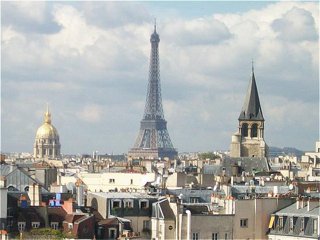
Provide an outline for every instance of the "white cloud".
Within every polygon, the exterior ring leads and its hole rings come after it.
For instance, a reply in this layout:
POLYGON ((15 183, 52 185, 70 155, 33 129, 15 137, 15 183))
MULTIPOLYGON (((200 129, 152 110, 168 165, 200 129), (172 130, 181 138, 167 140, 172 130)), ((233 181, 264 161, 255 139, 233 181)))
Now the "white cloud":
POLYGON ((93 123, 97 122, 101 122, 100 121, 103 114, 103 110, 101 106, 93 104, 88 105, 84 106, 82 110, 77 113, 77 115, 79 118, 81 120, 93 123))
POLYGON ((300 8, 294 7, 292 9, 285 13, 283 17, 279 19, 274 20, 272 24, 273 29, 279 34, 279 38, 288 41, 310 41, 318 39, 318 35, 316 31, 314 19, 309 11, 300 8))
POLYGON ((100 30, 92 26, 88 26, 82 14, 78 10, 71 6, 59 5, 55 7, 53 14, 55 21, 62 27, 61 31, 53 35, 48 37, 49 45, 53 50, 58 52, 63 55, 80 55, 84 52, 85 48, 93 45, 97 40, 101 34, 100 30))

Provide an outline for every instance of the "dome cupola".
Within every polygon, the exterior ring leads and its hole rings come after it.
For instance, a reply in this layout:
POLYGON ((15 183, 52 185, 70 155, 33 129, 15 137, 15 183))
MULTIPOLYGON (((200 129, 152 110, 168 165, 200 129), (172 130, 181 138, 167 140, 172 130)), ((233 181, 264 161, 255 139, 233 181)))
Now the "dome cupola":
POLYGON ((56 158, 60 157, 60 148, 59 135, 57 129, 52 125, 51 120, 51 113, 50 113, 48 105, 47 104, 47 109, 44 115, 44 122, 38 129, 36 133, 36 135, 34 147, 34 157, 37 158, 41 158, 45 157, 50 158, 56 158))

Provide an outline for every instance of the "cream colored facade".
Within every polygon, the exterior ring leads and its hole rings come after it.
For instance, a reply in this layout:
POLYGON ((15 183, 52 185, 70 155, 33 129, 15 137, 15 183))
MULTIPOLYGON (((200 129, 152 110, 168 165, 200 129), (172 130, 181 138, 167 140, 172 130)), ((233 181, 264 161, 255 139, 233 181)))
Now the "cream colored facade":
POLYGON ((92 173, 82 172, 77 175, 87 187, 88 191, 94 192, 125 191, 144 192, 145 190, 144 186, 147 182, 151 182, 155 181, 156 177, 156 173, 119 173, 115 172, 99 173, 92 173))
POLYGON ((239 126, 239 132, 235 133, 232 137, 232 139, 230 149, 230 156, 233 157, 267 157, 268 147, 264 140, 263 136, 264 128, 264 123, 262 122, 251 122, 243 121, 245 122, 240 121, 239 126), (257 135, 252 136, 251 129, 254 124, 258 126, 258 130, 257 135), (248 127, 247 126, 247 130, 248 133, 244 135, 244 134, 240 132, 243 132, 242 128, 245 123, 248 127))
MULTIPOLYGON (((228 200, 230 201, 234 201, 234 210, 235 212, 233 224, 233 235, 235 239, 267 239, 267 234, 269 222, 270 214, 278 210, 291 204, 293 200, 288 199, 270 198, 262 198, 260 199, 234 200, 228 200)), ((233 206, 233 204, 226 204, 229 206, 233 206)))
POLYGON ((38 128, 35 139, 34 146, 34 158, 56 159, 60 159, 60 151, 61 147, 58 132, 51 122, 51 115, 47 106, 47 111, 45 112, 44 119, 44 123, 38 128))

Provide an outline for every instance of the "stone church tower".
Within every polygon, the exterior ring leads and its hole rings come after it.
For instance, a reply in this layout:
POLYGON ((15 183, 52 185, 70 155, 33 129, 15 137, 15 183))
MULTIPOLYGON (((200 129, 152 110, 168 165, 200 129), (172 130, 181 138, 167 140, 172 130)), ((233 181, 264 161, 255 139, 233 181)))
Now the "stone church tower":
POLYGON ((60 144, 58 131, 56 129, 51 123, 51 114, 50 114, 48 106, 47 105, 47 110, 44 115, 44 122, 38 129, 36 135, 34 146, 34 158, 60 159, 60 150, 61 146, 60 144))
POLYGON ((264 140, 264 120, 258 94, 253 67, 252 68, 252 73, 244 104, 241 111, 240 115, 238 119, 239 123, 238 131, 232 136, 232 140, 230 148, 230 157, 267 157, 268 147, 264 140))

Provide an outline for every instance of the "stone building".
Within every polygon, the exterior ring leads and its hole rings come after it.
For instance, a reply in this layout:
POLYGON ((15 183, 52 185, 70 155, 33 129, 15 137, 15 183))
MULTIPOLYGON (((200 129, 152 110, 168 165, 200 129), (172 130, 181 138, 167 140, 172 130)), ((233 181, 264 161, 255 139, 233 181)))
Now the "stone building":
POLYGON ((238 119, 239 123, 238 131, 232 136, 232 140, 230 150, 230 157, 266 157, 268 148, 264 140, 264 119, 261 107, 257 88, 255 78, 253 67, 252 68, 252 73, 249 86, 243 106, 240 115, 238 119))
POLYGON ((47 110, 44 115, 44 122, 38 129, 36 135, 34 146, 34 157, 37 158, 56 159, 60 158, 60 149, 61 147, 59 139, 59 135, 57 130, 51 123, 51 115, 49 111, 49 108, 47 106, 47 110))

